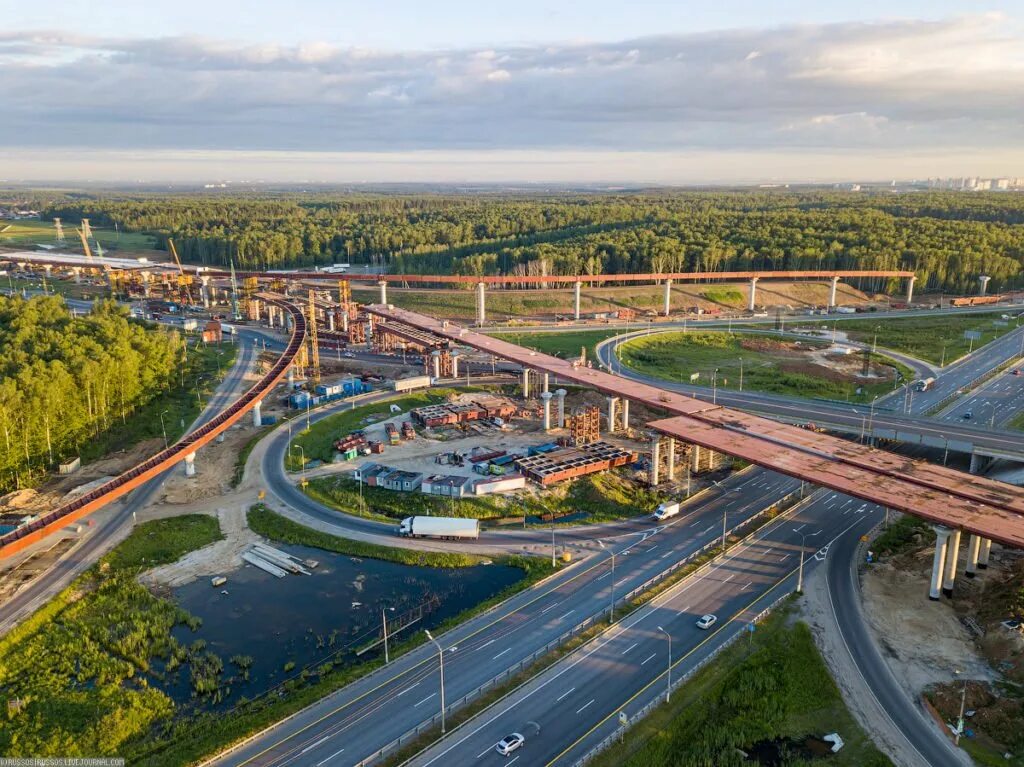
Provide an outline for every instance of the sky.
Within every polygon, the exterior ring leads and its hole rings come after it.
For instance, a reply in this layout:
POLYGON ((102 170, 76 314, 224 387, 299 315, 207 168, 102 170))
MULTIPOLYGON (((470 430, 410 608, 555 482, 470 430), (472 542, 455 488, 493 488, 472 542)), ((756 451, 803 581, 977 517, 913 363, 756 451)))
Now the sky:
POLYGON ((422 0, 247 2, 208 0, 15 3, 0 2, 0 180, 343 183, 354 182, 634 183, 687 184, 905 179, 938 176, 1024 176, 1024 2, 764 0, 585 2, 422 0))

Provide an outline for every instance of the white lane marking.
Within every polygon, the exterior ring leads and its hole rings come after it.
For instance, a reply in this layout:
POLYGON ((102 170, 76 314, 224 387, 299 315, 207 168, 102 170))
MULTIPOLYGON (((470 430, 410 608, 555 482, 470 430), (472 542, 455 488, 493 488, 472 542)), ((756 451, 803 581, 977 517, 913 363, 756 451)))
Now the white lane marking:
POLYGON ((703 535, 707 534, 710 530, 712 530, 714 526, 710 526, 707 528, 699 534, 703 535))
POLYGON ((495 660, 500 657, 509 652, 514 648, 510 647, 505 650, 502 651, 492 658, 495 660))
POLYGON ((663 559, 671 555, 672 553, 672 551, 668 551, 660 556, 659 559, 663 559))
POLYGON ((542 610, 540 614, 542 615, 558 606, 561 603, 555 603, 542 610))
POLYGON ((621 654, 625 655, 626 654, 637 646, 638 642, 635 642, 623 651, 622 652, 621 654))
POLYGON ((783 555, 785 556, 781 557, 779 561, 782 562, 784 562, 787 558, 787 556, 783 555))
POLYGON ((806 523, 794 528, 793 527, 793 532, 799 532, 802 528, 806 526, 806 523))
POLYGON ((596 580, 600 580, 610 575, 610 572, 607 572, 595 579, 596 580))
POLYGON ((722 582, 726 583, 730 581, 731 581, 735 574, 731 574, 722 582))
POLYGON ((647 549, 648 553, 658 547, 656 546, 658 545, 653 545, 647 549))
POLYGON ((556 699, 556 703, 561 701, 575 690, 575 687, 572 687, 556 699))
POLYGON ((510 765, 516 762, 516 761, 521 757, 517 756, 508 762, 507 761, 507 765, 510 765))
POLYGON ((489 753, 493 750, 494 750, 494 747, 489 747, 479 754, 476 758, 478 759, 489 753))
POLYGON ((647 657, 644 661, 642 661, 640 665, 642 666, 644 665, 656 656, 656 653, 652 653, 651 655, 647 657))
POLYGON ((745 585, 741 588, 740 592, 744 591, 752 585, 752 582, 748 582, 749 583, 745 585))
POLYGON ((576 711, 576 714, 579 714, 596 701, 593 699, 590 701, 581 708, 576 711))
POLYGON ((769 553, 770 554, 774 547, 769 547, 764 553, 764 554, 766 557, 769 553))
POLYGON ((326 741, 327 741, 329 736, 325 736, 301 750, 299 754, 304 754, 320 745, 326 741))
POLYGON ((492 639, 482 645, 479 649, 483 649, 496 642, 498 640, 494 639, 492 639))
POLYGON ((418 702, 418 703, 414 704, 414 707, 417 707, 426 702, 437 695, 437 693, 435 692, 418 702))
POLYGON ((316 767, 320 767, 337 756, 344 752, 345 748, 343 748, 332 754, 322 761, 317 763, 316 767))
POLYGON ((420 684, 417 681, 417 683, 407 688, 396 694, 396 698, 410 691, 420 684))
POLYGON ((575 612, 575 610, 571 610, 561 616, 559 616, 556 620, 560 621, 567 617, 574 612, 575 612))

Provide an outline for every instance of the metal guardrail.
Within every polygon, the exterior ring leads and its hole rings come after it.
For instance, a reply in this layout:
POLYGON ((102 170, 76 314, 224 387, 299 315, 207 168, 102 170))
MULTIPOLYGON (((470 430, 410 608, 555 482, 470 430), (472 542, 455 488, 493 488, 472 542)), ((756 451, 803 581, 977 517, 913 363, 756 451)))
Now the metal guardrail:
MULTIPOLYGON (((646 716, 655 708, 663 704, 662 695, 660 690, 655 693, 654 698, 622 724, 613 732, 607 736, 574 763, 573 767, 582 767, 612 745, 616 740, 621 739, 628 730, 646 716)), ((738 631, 730 637, 694 666, 673 682, 669 689, 670 692, 675 692, 677 688, 686 683, 697 673, 714 660, 723 652, 738 641, 743 635, 743 631, 738 631)), ((789 597, 789 593, 785 593, 765 608, 752 619, 751 623, 756 624, 760 622, 783 601, 789 597)))
POLYGON ((945 398, 928 410, 925 414, 927 416, 938 414, 952 402, 960 397, 965 393, 977 388, 1006 370, 1011 367, 1024 361, 1024 357, 1018 355, 1008 360, 1002 364, 984 373, 945 397, 945 398))
POLYGON ((65 504, 59 506, 40 518, 0 537, 0 556, 13 553, 57 530, 89 514, 139 486, 205 445, 236 422, 261 399, 271 392, 287 370, 306 338, 306 321, 297 306, 286 301, 276 299, 273 303, 289 312, 293 321, 292 335, 285 350, 268 373, 230 406, 202 426, 188 433, 177 442, 97 488, 65 504))

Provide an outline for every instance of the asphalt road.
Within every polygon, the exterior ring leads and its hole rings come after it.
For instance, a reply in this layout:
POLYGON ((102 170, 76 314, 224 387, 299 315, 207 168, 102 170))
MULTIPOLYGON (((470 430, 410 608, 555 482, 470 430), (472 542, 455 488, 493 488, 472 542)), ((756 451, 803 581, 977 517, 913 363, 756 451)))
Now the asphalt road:
POLYGON ((526 736, 525 746, 516 753, 518 763, 531 765, 571 765, 617 728, 619 711, 632 716, 648 702, 666 695, 668 666, 668 634, 672 639, 672 672, 678 680, 731 637, 745 630, 760 610, 795 587, 794 576, 799 567, 801 551, 806 555, 805 568, 813 567, 836 538, 866 532, 882 514, 882 509, 853 499, 824 494, 790 515, 773 521, 749 541, 666 592, 598 638, 577 650, 511 695, 492 706, 411 762, 416 765, 508 765, 515 762, 496 753, 493 746, 508 733, 517 732, 526 736), (697 618, 708 613, 718 616, 718 623, 709 631, 696 627, 697 618))
MULTIPOLYGON (((796 481, 756 469, 734 477, 692 503, 685 513, 661 526, 648 520, 644 529, 607 538, 609 547, 616 552, 614 579, 611 574, 610 558, 602 553, 576 565, 439 637, 447 649, 445 687, 449 705, 504 671, 513 669, 579 622, 608 612, 613 590, 620 596, 720 537, 724 513, 730 529, 800 486, 796 481)), ((358 762, 440 712, 439 691, 436 682, 437 657, 433 646, 425 645, 393 661, 391 665, 342 689, 216 762, 223 765, 344 765, 358 762)))
MULTIPOLYGON (((24 617, 41 606, 97 560, 116 540, 130 529, 132 515, 145 506, 170 474, 181 468, 172 467, 128 495, 112 513, 103 518, 85 534, 82 542, 54 564, 45 575, 26 586, 0 606, 0 634, 5 633, 24 617)), ((246 388, 244 377, 256 358, 256 351, 251 343, 247 343, 236 357, 235 364, 207 403, 203 411, 190 427, 190 431, 201 426, 218 414, 246 388)), ((196 461, 203 461, 201 451, 196 461)))

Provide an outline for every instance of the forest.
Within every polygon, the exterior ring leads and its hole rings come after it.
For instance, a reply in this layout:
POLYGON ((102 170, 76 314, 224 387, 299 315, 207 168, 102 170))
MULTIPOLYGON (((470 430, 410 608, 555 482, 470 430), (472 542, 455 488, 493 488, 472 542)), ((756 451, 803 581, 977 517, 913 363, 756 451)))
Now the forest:
POLYGON ((152 331, 129 319, 127 311, 113 302, 97 302, 90 313, 75 317, 60 297, 40 296, 27 300, 0 296, 0 492, 29 484, 32 478, 64 459, 78 455, 81 447, 111 429, 122 428, 136 409, 174 384, 182 365, 183 341, 175 332, 152 331))
POLYGON ((656 190, 635 194, 489 195, 385 195, 330 193, 57 196, 42 205, 44 218, 61 217, 67 224, 88 216, 94 225, 154 234, 160 248, 172 236, 185 261, 258 270, 341 262, 381 264, 392 273, 492 275, 562 274, 587 275, 658 271, 720 271, 741 269, 914 269, 918 274, 918 290, 969 292, 978 274, 991 275, 993 291, 1024 286, 1024 196, 1004 193, 890 192, 863 193, 804 190, 690 191, 656 190))

